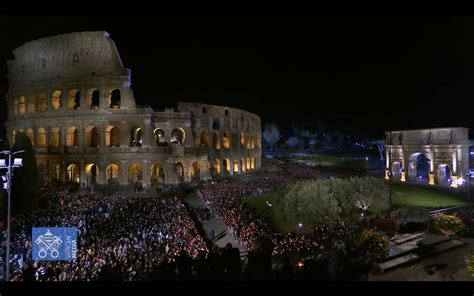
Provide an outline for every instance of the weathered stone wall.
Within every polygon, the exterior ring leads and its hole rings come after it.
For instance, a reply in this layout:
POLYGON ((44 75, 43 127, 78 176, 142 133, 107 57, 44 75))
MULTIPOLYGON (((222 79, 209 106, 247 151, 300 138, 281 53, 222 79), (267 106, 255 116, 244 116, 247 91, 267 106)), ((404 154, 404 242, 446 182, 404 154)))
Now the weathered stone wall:
POLYGON ((210 168, 218 164, 223 168, 226 161, 232 162, 228 172, 223 169, 218 174, 233 174, 235 161, 235 173, 260 168, 261 156, 261 144, 260 118, 252 113, 233 108, 201 104, 179 103, 177 110, 154 111, 148 107, 137 107, 130 85, 130 71, 124 68, 114 44, 106 32, 85 32, 60 35, 30 42, 14 50, 15 58, 8 62, 10 88, 7 97, 9 119, 6 124, 9 142, 14 143, 17 132, 24 131, 31 138, 37 157, 40 173, 44 180, 77 181, 84 185, 113 183, 127 186, 138 178, 146 187, 156 183, 176 183, 211 178, 210 168), (218 149, 213 149, 213 132, 219 133, 217 139, 223 143, 225 134, 234 139, 218 149), (210 134, 209 147, 201 144, 201 134, 204 130, 210 134), (199 108, 201 112, 203 107, 210 111, 204 115, 196 113, 199 108), (181 165, 184 171, 181 177, 176 173, 181 165), (244 145, 240 145, 241 134, 243 141, 244 145))

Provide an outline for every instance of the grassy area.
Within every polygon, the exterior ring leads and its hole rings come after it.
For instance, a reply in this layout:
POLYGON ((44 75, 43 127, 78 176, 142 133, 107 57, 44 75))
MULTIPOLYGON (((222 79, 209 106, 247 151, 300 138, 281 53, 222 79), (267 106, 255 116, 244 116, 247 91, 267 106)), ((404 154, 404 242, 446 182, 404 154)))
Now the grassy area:
POLYGON ((311 161, 319 165, 326 166, 336 166, 356 169, 371 170, 379 168, 381 164, 380 160, 372 158, 367 160, 363 157, 358 157, 336 156, 323 156, 320 155, 316 156, 307 156, 297 157, 294 159, 303 162, 311 161))
POLYGON ((266 202, 267 201, 273 205, 275 200, 276 196, 279 192, 275 192, 273 193, 261 196, 255 196, 241 197, 241 201, 256 209, 257 212, 271 220, 281 231, 286 232, 290 232, 301 231, 297 226, 297 222, 285 220, 281 221, 282 220, 276 220, 275 217, 274 208, 267 205, 266 202))
MULTIPOLYGON (((434 188, 417 186, 413 186, 408 184, 393 184, 392 206, 392 210, 401 207, 414 207, 430 209, 430 210, 464 205, 467 203, 459 196, 459 192, 446 191, 438 190, 434 188)), ((257 212, 273 221, 278 228, 284 232, 288 232, 303 231, 297 227, 298 221, 291 221, 285 220, 281 221, 275 219, 274 208, 267 205, 266 201, 273 204, 276 197, 279 191, 263 196, 256 196, 242 197, 241 201, 256 209, 257 212)))
POLYGON ((392 203, 394 208, 401 207, 417 207, 429 209, 437 209, 457 206, 461 206, 466 204, 465 200, 460 197, 458 192, 441 190, 434 188, 410 185, 408 184, 393 184, 393 188, 392 203))

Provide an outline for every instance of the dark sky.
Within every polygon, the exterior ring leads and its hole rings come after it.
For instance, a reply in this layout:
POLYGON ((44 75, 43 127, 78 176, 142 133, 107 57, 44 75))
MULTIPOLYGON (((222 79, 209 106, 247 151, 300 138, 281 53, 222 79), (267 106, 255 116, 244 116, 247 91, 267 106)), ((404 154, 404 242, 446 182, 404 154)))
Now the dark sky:
MULTIPOLYGON (((474 98, 474 17, 467 16, 367 15, 186 15, 40 15, 30 16, 16 15, 12 16, 0 16, 0 96, 4 99, 7 88, 5 60, 12 57, 11 50, 24 43, 40 38, 68 32, 92 30, 107 30, 115 42, 126 67, 132 69, 132 87, 138 104, 161 108, 173 105, 179 100, 221 104, 242 108, 259 114, 264 122, 274 121, 282 125, 298 120, 313 121, 324 120, 336 128, 349 128, 371 135, 377 135, 385 129, 419 128, 442 126, 473 126, 474 113, 470 103, 474 98)), ((1 101, 2 123, 5 117, 5 100, 1 101)))

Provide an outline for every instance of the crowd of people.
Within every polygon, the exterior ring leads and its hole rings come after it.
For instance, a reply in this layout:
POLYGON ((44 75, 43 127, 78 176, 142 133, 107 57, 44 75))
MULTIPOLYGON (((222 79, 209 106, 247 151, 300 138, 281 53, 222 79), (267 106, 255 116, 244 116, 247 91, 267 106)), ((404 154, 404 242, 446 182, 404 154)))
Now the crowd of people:
POLYGON ((234 179, 229 179, 218 182, 213 181, 205 184, 198 189, 197 193, 204 203, 210 207, 227 226, 230 232, 236 236, 241 245, 250 251, 259 237, 266 236, 273 240, 273 256, 284 257, 295 253, 301 256, 318 254, 335 240, 341 239, 345 240, 358 230, 358 226, 354 224, 349 224, 342 222, 322 227, 310 234, 282 233, 266 218, 260 215, 252 208, 240 201, 239 197, 247 195, 259 195, 274 191, 290 183, 298 180, 336 178, 346 178, 354 175, 354 171, 335 167, 310 167, 289 162, 284 164, 284 174, 277 174, 266 177, 243 181, 234 179))
MULTIPOLYGON (((242 246, 250 250, 246 272, 242 274, 242 263, 240 259, 240 251, 229 244, 223 249, 207 244, 186 206, 179 198, 159 195, 154 197, 120 197, 88 193, 77 195, 71 194, 67 187, 45 187, 41 189, 40 209, 31 213, 14 215, 12 223, 11 254, 11 278, 15 281, 37 280, 42 281, 74 281, 113 280, 128 281, 151 280, 230 280, 245 278, 254 279, 267 274, 272 258, 286 258, 296 254, 298 258, 326 253, 337 240, 350 240, 351 235, 358 230, 358 225, 339 223, 321 227, 310 234, 282 233, 268 220, 240 201, 239 197, 246 195, 259 195, 274 191, 294 181, 306 179, 341 178, 353 176, 355 172, 333 167, 308 167, 298 164, 286 162, 282 173, 246 181, 234 179, 206 182, 197 189, 198 196, 227 226, 229 230, 242 246), (77 261, 32 261, 32 227, 49 227, 76 227, 78 231, 77 261), (255 249, 261 237, 266 237, 272 246, 262 248, 270 251, 270 257, 255 249)), ((197 215, 197 219, 209 218, 210 213, 204 212, 197 215)))
POLYGON ((13 280, 22 280, 24 271, 34 269, 33 279, 43 281, 61 281, 80 280, 85 281, 98 279, 104 270, 113 271, 114 276, 122 280, 141 280, 149 278, 156 266, 175 263, 177 257, 189 256, 190 260, 209 253, 208 249, 185 205, 177 198, 169 198, 151 197, 147 198, 99 197, 87 195, 72 196, 63 191, 47 188, 42 191, 42 199, 46 207, 31 213, 15 216, 12 225, 12 237, 11 242, 12 254, 11 271, 13 280), (76 227, 78 231, 77 261, 32 261, 32 227, 76 227))

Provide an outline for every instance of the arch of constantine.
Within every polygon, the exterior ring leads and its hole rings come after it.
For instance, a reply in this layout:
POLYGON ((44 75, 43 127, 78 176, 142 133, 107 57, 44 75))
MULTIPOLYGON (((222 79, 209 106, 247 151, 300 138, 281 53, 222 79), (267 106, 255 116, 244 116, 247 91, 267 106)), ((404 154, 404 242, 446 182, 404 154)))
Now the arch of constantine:
POLYGON ((124 67, 114 42, 105 31, 65 34, 41 39, 24 44, 13 51, 14 59, 7 62, 10 88, 7 94, 8 116, 6 126, 9 142, 13 145, 17 132, 24 132, 29 136, 35 150, 40 177, 44 181, 78 182, 85 185, 102 184, 117 184, 124 185, 140 183, 147 187, 156 184, 172 184, 210 179, 214 175, 230 175, 244 173, 261 167, 261 120, 257 115, 236 108, 196 103, 179 102, 176 108, 156 111, 147 106, 137 106, 131 87, 131 71, 124 67))
POLYGON ((406 181, 451 187, 457 187, 463 184, 469 167, 469 149, 468 128, 460 127, 453 127, 451 128, 440 128, 413 130, 409 130, 385 132, 386 136, 385 142, 386 152, 386 167, 385 178, 388 179, 391 172, 393 181, 406 181))

